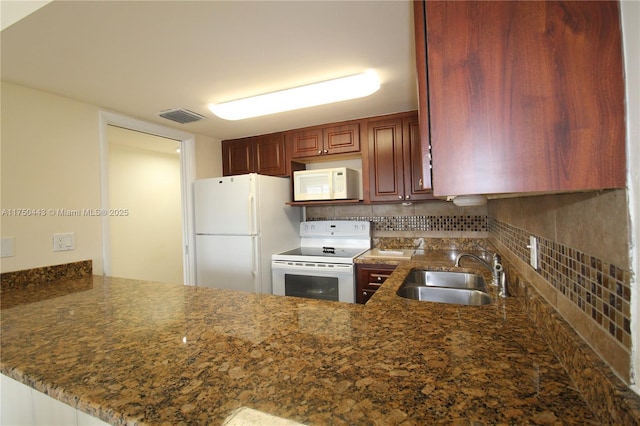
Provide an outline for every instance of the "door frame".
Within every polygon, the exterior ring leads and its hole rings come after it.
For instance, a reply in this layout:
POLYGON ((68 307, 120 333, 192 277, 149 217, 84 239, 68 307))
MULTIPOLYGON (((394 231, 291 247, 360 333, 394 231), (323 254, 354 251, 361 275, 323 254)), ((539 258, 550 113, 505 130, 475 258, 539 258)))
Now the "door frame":
MULTIPOLYGON (((183 251, 184 285, 195 285, 195 263, 194 254, 195 240, 192 186, 195 179, 195 135, 153 123, 147 122, 109 111, 100 110, 99 119, 101 208, 107 212, 109 208, 109 186, 107 126, 112 125, 136 131, 179 141, 181 146, 180 159, 181 188, 183 251)), ((108 215, 102 215, 102 253, 104 269, 104 275, 110 275, 111 270, 110 241, 110 225, 108 215)))

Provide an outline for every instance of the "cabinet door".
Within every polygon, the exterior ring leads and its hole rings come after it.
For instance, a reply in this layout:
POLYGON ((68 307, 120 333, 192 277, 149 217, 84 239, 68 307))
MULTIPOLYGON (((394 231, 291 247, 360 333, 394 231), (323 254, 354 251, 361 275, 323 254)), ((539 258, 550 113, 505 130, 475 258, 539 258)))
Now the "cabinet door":
POLYGON ((417 154, 412 157, 412 167, 422 169, 421 175, 423 180, 422 187, 426 189, 432 189, 431 174, 431 144, 429 128, 429 113, 427 76, 426 37, 425 16, 426 10, 424 1, 414 1, 414 32, 416 57, 418 99, 419 131, 419 139, 412 140, 412 145, 419 141, 420 147, 420 159, 417 154))
POLYGON ((353 124, 346 124, 338 126, 328 127, 323 130, 324 154, 337 154, 355 152, 360 152, 360 134, 358 122, 353 124))
POLYGON ((290 145, 291 149, 291 158, 301 158, 312 157, 322 155, 324 150, 323 139, 323 133, 322 128, 312 128, 314 129, 309 129, 291 132, 291 141, 290 145))
POLYGON ((275 134, 265 135, 257 138, 254 145, 255 155, 256 172, 263 175, 282 176, 287 176, 285 141, 284 133, 277 133, 275 134))
POLYGON ((351 123, 332 126, 312 128, 295 131, 291 133, 291 158, 295 159, 320 156, 324 155, 350 153, 360 151, 360 135, 358 123, 351 123))
POLYGON ((253 150, 254 138, 243 138, 245 139, 229 140, 222 141, 223 173, 224 176, 235 175, 250 173, 255 171, 253 150))
MULTIPOLYGON (((423 161, 420 126, 417 114, 412 114, 403 120, 403 145, 404 167, 404 180, 405 200, 419 200, 434 199, 430 189, 425 189, 423 174, 423 161)), ((426 180, 430 183, 430 166, 428 163, 426 180)), ((431 186, 428 183, 427 187, 431 186)))
POLYGON ((403 157, 402 144, 402 118, 391 118, 378 121, 371 121, 367 124, 369 149, 369 177, 370 201, 374 202, 387 201, 398 201, 404 199, 403 157))
POLYGON ((434 194, 440 196, 476 193, 507 193, 569 191, 625 187, 625 158, 624 97, 621 39, 618 2, 608 1, 454 1, 426 1, 427 57, 434 194))

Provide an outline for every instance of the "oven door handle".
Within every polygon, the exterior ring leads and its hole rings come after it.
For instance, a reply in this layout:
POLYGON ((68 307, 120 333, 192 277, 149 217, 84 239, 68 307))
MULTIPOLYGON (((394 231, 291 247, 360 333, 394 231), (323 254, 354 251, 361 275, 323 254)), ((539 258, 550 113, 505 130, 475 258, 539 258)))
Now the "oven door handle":
POLYGON ((317 267, 314 263, 301 261, 302 262, 294 262, 277 260, 273 260, 271 265, 273 270, 296 271, 312 271, 318 274, 340 274, 351 273, 354 268, 354 264, 337 264, 331 267, 317 267))

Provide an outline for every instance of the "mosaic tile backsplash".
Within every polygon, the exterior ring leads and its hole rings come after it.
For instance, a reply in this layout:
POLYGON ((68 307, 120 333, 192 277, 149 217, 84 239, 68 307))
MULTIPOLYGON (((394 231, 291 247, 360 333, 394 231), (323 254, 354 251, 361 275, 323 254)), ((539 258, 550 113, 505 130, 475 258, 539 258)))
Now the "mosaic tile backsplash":
POLYGON ((423 215, 421 216, 374 216, 332 217, 316 217, 307 220, 343 220, 368 221, 372 223, 372 229, 374 232, 379 231, 437 231, 441 232, 452 231, 477 232, 488 232, 488 217, 483 215, 450 216, 446 215, 432 216, 423 215))
MULTIPOLYGON (((546 238, 536 236, 538 240, 539 256, 538 273, 556 289, 569 299, 594 321, 628 349, 631 350, 630 317, 630 284, 631 276, 630 272, 593 256, 546 238)), ((490 233, 510 250, 525 262, 529 262, 529 251, 527 247, 531 233, 490 217, 488 221, 490 233)))

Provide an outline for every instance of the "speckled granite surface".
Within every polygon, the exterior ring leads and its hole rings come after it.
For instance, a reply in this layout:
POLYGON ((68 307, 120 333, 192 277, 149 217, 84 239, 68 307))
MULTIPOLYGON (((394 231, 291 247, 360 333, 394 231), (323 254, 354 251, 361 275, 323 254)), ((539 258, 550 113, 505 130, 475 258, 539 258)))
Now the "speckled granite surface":
MULTIPOLYGON (((311 425, 418 425, 438 423, 472 424, 604 424, 609 420, 594 417, 568 376, 524 312, 518 298, 496 299, 489 306, 471 307, 404 300, 394 294, 410 267, 428 265, 434 269, 450 269, 451 253, 440 252, 402 263, 365 306, 92 276, 62 283, 70 291, 30 303, 19 289, 2 297, 16 300, 1 310, 2 373, 112 424, 219 424, 236 409, 243 406, 311 425)), ((43 292, 61 288, 61 283, 38 287, 43 292)))
POLYGON ((56 281, 84 277, 92 274, 92 260, 86 260, 84 261, 74 262, 65 264, 42 267, 12 272, 7 272, 0 274, 0 293, 4 293, 16 289, 22 289, 35 287, 56 281))
POLYGON ((530 285, 526 281, 519 271, 510 263, 504 262, 506 272, 510 278, 511 284, 510 289, 512 293, 518 297, 534 325, 544 337, 547 342, 565 368, 577 388, 581 393, 592 411, 607 424, 624 425, 640 425, 640 397, 627 387, 625 383, 615 375, 611 368, 584 342, 552 306, 548 304, 538 292, 530 285))

